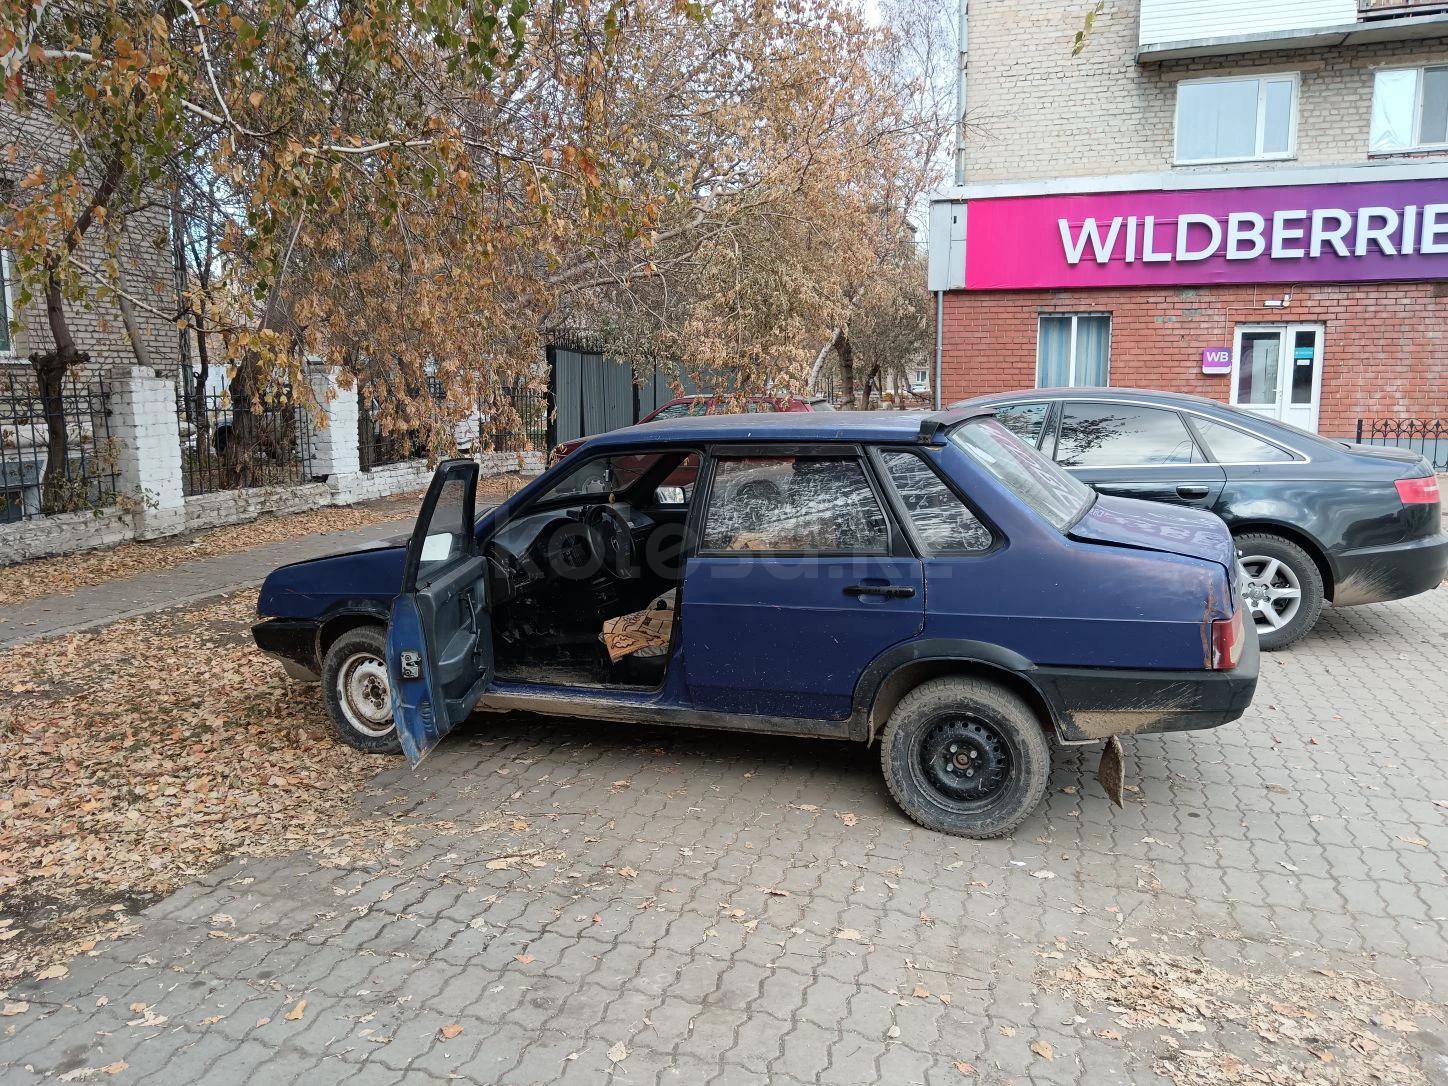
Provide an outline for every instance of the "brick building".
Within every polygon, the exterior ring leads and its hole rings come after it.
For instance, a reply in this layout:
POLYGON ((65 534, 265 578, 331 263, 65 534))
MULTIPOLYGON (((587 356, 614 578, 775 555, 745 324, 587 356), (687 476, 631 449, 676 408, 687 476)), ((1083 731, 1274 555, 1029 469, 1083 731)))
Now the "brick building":
MULTIPOLYGON (((176 264, 171 243, 170 214, 163 197, 129 212, 120 247, 121 278, 128 294, 145 304, 134 308, 138 327, 154 366, 172 375, 178 371, 181 356, 180 335, 174 323, 163 316, 175 312, 178 304, 176 264)), ((0 186, 15 186, 35 165, 57 161, 68 145, 65 134, 43 109, 34 108, 21 115, 4 103, 0 107, 0 186)), ((117 305, 94 290, 86 303, 71 302, 65 311, 78 348, 90 355, 92 371, 101 371, 112 365, 133 365, 136 360, 117 305)), ((19 308, 10 277, 10 254, 0 254, 0 301, 5 319, 0 324, 0 373, 6 366, 27 367, 29 353, 54 349, 42 298, 19 308)), ((94 244, 84 244, 78 257, 87 264, 98 264, 104 256, 94 244)))
POLYGON ((956 184, 930 208, 930 287, 938 293, 938 385, 943 403, 977 393, 1047 385, 1112 385, 1167 389, 1210 396, 1331 435, 1351 435, 1359 418, 1448 417, 1448 0, 1107 0, 1079 56, 1071 55, 1085 6, 1072 0, 974 0, 962 17, 962 130, 956 184))

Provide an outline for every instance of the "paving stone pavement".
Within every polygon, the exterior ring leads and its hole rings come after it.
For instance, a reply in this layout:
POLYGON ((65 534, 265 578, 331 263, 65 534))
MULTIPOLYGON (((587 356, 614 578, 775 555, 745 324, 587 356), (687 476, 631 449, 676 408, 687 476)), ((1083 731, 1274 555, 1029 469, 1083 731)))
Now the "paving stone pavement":
MULTIPOLYGON (((1169 1046, 1158 1027, 1115 1041, 1096 1034, 1116 1017, 1042 985, 1055 959, 1124 945, 1209 958, 1222 969, 1270 981, 1322 969, 1357 970, 1409 998, 1448 1002, 1448 810, 1447 702, 1448 590, 1406 602, 1325 614, 1319 629, 1292 651, 1265 656, 1257 702, 1243 721, 1211 732, 1138 738, 1128 743, 1129 802, 1115 811, 1094 782, 1095 754, 1058 751, 1048 801, 1010 840, 972 843, 914 828, 890 803, 873 750, 843 745, 519 716, 476 718, 416 771, 387 763, 364 801, 371 810, 423 823, 415 847, 375 868, 326 868, 305 854, 225 865, 144 912, 136 934, 72 962, 68 977, 12 987, 33 1009, 0 1022, 0 1081, 21 1084, 126 1063, 103 1081, 122 1083, 515 1083, 1161 1083, 1152 1063, 1169 1046), (497 863, 497 819, 526 821, 517 857, 497 863), (1052 1060, 1029 1047, 1049 1042, 1052 1060)), ((1425 1021, 1418 1043, 1429 1082, 1448 1081, 1441 1027, 1425 1021)))

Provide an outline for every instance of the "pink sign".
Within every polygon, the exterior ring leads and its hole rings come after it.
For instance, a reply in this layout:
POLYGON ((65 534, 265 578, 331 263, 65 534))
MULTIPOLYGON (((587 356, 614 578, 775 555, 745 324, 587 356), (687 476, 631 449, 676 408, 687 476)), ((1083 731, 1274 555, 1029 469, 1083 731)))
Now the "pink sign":
POLYGON ((1203 374, 1223 374, 1230 373, 1232 368, 1232 358, 1231 349, 1226 347, 1212 347, 1203 349, 1201 363, 1203 374))
POLYGON ((1448 279, 1448 179, 1444 178, 1302 186, 985 198, 967 202, 965 288, 971 290, 1251 283, 1448 279))

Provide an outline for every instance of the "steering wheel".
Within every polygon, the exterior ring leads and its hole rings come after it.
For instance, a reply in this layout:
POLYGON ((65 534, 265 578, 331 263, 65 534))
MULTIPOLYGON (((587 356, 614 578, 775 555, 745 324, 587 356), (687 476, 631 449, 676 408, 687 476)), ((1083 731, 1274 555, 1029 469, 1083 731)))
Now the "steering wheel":
POLYGON ((584 516, 583 521, 593 539, 596 551, 605 570, 616 579, 623 580, 631 579, 639 575, 636 566, 636 548, 631 526, 626 518, 611 503, 601 502, 589 507, 584 516))

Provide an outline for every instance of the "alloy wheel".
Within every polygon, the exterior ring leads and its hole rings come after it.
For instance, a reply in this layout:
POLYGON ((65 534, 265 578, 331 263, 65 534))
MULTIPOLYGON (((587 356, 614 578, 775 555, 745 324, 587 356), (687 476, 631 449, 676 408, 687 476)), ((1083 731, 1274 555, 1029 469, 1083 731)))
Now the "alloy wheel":
POLYGON ((1259 635, 1281 629, 1293 621, 1301 606, 1302 590, 1297 575, 1290 566, 1276 558, 1260 555, 1243 555, 1238 559, 1238 574, 1243 598, 1250 609, 1259 635))

